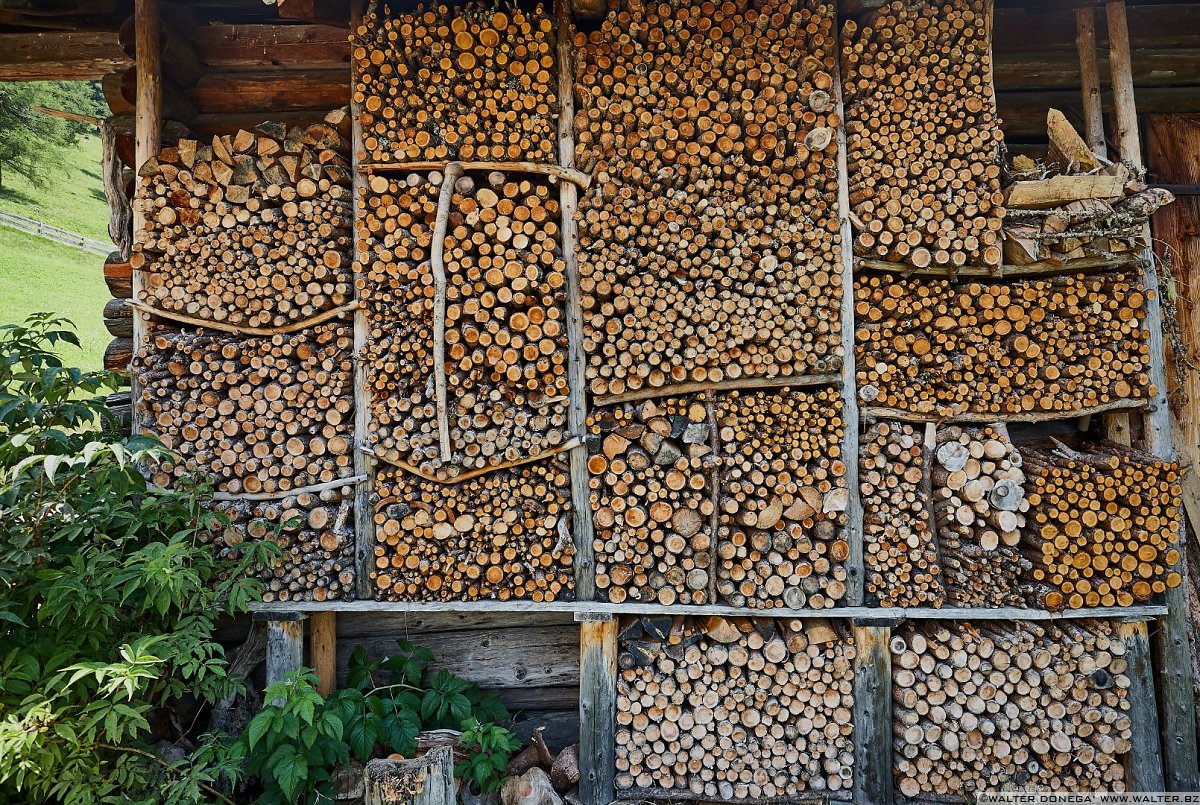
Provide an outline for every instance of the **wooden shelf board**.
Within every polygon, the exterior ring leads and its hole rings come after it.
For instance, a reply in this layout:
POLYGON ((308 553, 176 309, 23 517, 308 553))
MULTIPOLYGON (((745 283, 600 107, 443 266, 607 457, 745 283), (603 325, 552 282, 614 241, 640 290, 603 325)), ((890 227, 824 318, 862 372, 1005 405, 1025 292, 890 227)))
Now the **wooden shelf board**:
POLYGON ((714 382, 689 382, 660 387, 640 389, 602 397, 593 397, 590 403, 597 408, 619 403, 647 399, 658 399, 708 391, 724 391, 746 389, 788 387, 802 387, 839 384, 843 378, 838 374, 828 373, 823 374, 728 379, 714 382))
POLYGON ((1141 258, 1137 252, 1109 258, 1086 257, 1060 263, 1052 262, 1039 262, 1021 266, 1006 264, 994 269, 990 267, 969 265, 960 267, 937 265, 920 268, 911 265, 859 257, 855 258, 855 268, 888 273, 946 279, 964 279, 969 278, 999 280, 1011 280, 1088 273, 1099 273, 1119 270, 1137 265, 1141 258))
POLYGON ((895 408, 864 406, 861 410, 861 418, 892 419, 913 422, 934 422, 940 424, 971 423, 1025 423, 1067 420, 1117 410, 1145 410, 1148 406, 1149 400, 1122 400, 1072 411, 1013 413, 980 413, 970 412, 952 416, 943 416, 933 413, 912 412, 895 408))

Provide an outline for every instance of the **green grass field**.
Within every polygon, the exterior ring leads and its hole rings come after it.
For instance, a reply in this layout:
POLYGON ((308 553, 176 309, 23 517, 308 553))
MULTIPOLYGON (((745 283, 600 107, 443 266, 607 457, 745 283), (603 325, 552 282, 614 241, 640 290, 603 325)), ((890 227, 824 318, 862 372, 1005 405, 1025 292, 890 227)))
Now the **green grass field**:
POLYGON ((49 177, 49 187, 36 189, 23 177, 11 171, 4 171, 4 187, 0 191, 0 210, 22 215, 104 242, 108 242, 108 208, 103 192, 101 161, 102 151, 99 137, 92 136, 80 139, 74 147, 67 149, 61 168, 53 171, 49 177))

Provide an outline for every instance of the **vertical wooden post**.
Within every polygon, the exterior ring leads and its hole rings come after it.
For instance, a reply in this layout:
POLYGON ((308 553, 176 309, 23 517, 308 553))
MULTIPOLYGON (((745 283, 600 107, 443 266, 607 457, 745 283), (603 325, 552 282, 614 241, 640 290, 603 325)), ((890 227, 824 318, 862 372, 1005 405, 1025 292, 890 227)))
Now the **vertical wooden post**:
POLYGON ((1128 790, 1134 792, 1160 792, 1164 790, 1163 764, 1159 736, 1157 705, 1150 654, 1149 637, 1146 620, 1130 618, 1117 624, 1118 635, 1126 647, 1125 659, 1128 663, 1126 674, 1130 681, 1128 692, 1132 725, 1131 747, 1126 759, 1128 790))
POLYGON ((304 629, 304 615, 300 613, 287 613, 271 612, 267 624, 266 669, 266 682, 268 686, 284 679, 287 675, 303 666, 304 629))
MULTIPOLYGON (((134 8, 136 94, 135 117, 135 174, 148 159, 157 156, 161 147, 162 113, 161 30, 159 0, 135 0, 134 8)), ((133 346, 131 360, 135 361, 140 353, 144 339, 148 315, 142 311, 135 309, 133 317, 133 346)), ((137 407, 140 395, 138 384, 131 374, 132 432, 138 433, 137 407)), ((139 299, 144 279, 140 270, 133 270, 131 280, 131 296, 135 302, 139 299)), ((135 241, 145 223, 145 214, 134 211, 133 216, 133 232, 135 241)))
POLYGON ((618 621, 611 615, 580 615, 575 616, 583 619, 580 625, 580 749, 581 777, 579 794, 582 805, 606 805, 613 801, 615 708, 616 690, 618 621))
MULTIPOLYGON (((1157 689, 1161 697, 1160 719, 1167 791, 1193 791, 1200 787, 1200 773, 1197 768, 1197 744, 1190 647, 1188 641, 1188 609, 1183 587, 1165 592, 1163 599, 1169 610, 1158 622, 1153 644, 1157 689)), ((1150 412, 1144 419, 1147 450, 1160 457, 1173 460, 1169 409, 1167 404, 1162 312, 1157 271, 1153 251, 1148 247, 1143 253, 1143 284, 1148 292, 1146 323, 1150 336, 1150 379, 1155 391, 1150 403, 1150 412)), ((1139 169, 1143 166, 1132 75, 1129 34, 1124 0, 1111 0, 1106 6, 1119 156, 1139 169)), ((1142 234, 1147 244, 1151 241, 1148 222, 1142 234)))
POLYGON ((893 621, 856 621, 853 630, 856 652, 855 661, 854 708, 854 746, 855 756, 854 801, 860 805, 891 805, 893 798, 891 670, 890 641, 893 621))
POLYGON ((1077 34, 1076 43, 1079 57, 1082 101, 1085 127, 1085 140, 1093 153, 1102 158, 1107 159, 1107 148, 1105 139, 1103 115, 1096 44, 1096 36, 1094 12, 1090 5, 1083 5, 1075 9, 1077 34))
POLYGON ((336 659, 336 612, 315 612, 309 616, 310 663, 318 679, 318 690, 322 696, 329 696, 336 688, 336 674, 337 670, 336 659))

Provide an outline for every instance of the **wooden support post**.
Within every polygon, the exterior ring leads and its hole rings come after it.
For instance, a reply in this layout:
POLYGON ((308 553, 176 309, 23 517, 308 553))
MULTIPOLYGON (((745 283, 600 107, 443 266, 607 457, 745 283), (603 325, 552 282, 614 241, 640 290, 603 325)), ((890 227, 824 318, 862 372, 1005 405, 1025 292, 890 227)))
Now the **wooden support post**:
POLYGON ((615 713, 618 621, 611 615, 578 616, 587 618, 580 623, 580 752, 581 774, 579 797, 582 805, 608 805, 614 798, 615 713))
POLYGON ((364 770, 364 805, 456 805, 455 790, 453 747, 438 745, 419 758, 402 760, 375 759, 368 762, 364 770), (423 776, 424 783, 408 796, 397 796, 415 779, 423 776))
POLYGON ((854 740, 855 756, 854 801, 860 805, 890 805, 893 800, 891 666, 890 644, 892 625, 866 621, 852 626, 856 648, 854 696, 854 740))
MULTIPOLYGON (((1153 643, 1157 688, 1161 701, 1160 718, 1166 789, 1170 791, 1194 791, 1200 788, 1200 772, 1197 767, 1196 715, 1187 627, 1189 613, 1183 586, 1165 592, 1163 599, 1169 611, 1158 622, 1153 643)), ((1106 4, 1114 105, 1116 110, 1117 146, 1120 157, 1140 170, 1143 165, 1132 76, 1129 34, 1124 0, 1113 0, 1106 4)), ((1150 336, 1150 379, 1155 391, 1145 423, 1146 448, 1158 457, 1174 459, 1167 400, 1162 312, 1157 271, 1153 251, 1148 247, 1143 253, 1143 283, 1148 292, 1146 323, 1150 336)), ((1150 233, 1148 222, 1142 235, 1149 245, 1150 233)))
POLYGON ((284 679, 287 675, 303 666, 304 628, 305 615, 301 613, 279 613, 271 613, 267 625, 266 669, 266 682, 268 686, 284 679))
MULTIPOLYGON (((159 0, 135 0, 134 11, 135 38, 139 44, 136 62, 137 89, 135 115, 135 163, 138 170, 149 159, 157 156, 161 146, 162 112, 161 29, 159 0)), ((133 346, 131 362, 137 358, 141 350, 149 317, 144 312, 135 310, 133 317, 133 346)), ((138 417, 136 411, 140 394, 139 384, 131 374, 131 399, 134 409, 131 428, 134 433, 138 432, 138 417)), ((138 301, 144 282, 142 272, 134 270, 131 279, 131 298, 138 301)), ((145 214, 133 212, 133 229, 135 240, 145 223, 145 214)))
POLYGON ((1132 725, 1131 746, 1125 762, 1128 790, 1134 792, 1160 792, 1164 790, 1163 766, 1159 739, 1158 718, 1147 624, 1146 619, 1127 619, 1117 624, 1118 635, 1125 644, 1128 667, 1126 674, 1130 681, 1128 692, 1132 725))
POLYGON ((1085 141, 1094 154, 1107 160, 1107 148, 1105 140, 1102 101, 1096 45, 1096 36, 1094 10, 1090 5, 1084 5, 1075 9, 1077 34, 1076 41, 1080 65, 1081 90, 1085 129, 1085 141))
POLYGON ((318 692, 323 696, 329 696, 336 688, 336 675, 337 671, 336 654, 337 649, 336 632, 336 612, 314 612, 309 617, 310 662, 318 679, 318 692))

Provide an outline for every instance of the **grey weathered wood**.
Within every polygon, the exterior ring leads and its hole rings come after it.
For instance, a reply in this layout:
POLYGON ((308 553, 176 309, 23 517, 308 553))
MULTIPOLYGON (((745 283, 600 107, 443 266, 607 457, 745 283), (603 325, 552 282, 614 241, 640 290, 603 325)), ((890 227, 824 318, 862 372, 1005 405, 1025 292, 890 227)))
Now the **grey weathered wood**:
POLYGON ((640 389, 619 394, 592 398, 592 404, 598 408, 618 403, 645 399, 713 391, 723 391, 745 389, 791 387, 803 387, 819 385, 831 385, 841 381, 841 374, 825 374, 738 378, 714 382, 708 381, 695 381, 671 384, 665 387, 640 389))
POLYGON ((1131 746, 1125 761, 1128 790, 1134 792, 1160 792, 1164 790, 1163 762, 1159 740, 1159 728, 1153 669, 1151 663, 1148 630, 1146 620, 1127 620, 1117 623, 1118 635, 1125 644, 1128 667, 1126 674, 1130 681, 1128 692, 1132 725, 1131 746))
POLYGON ((1091 6, 1081 6, 1075 10, 1077 35, 1076 42, 1079 58, 1081 91, 1085 128, 1084 138, 1092 152, 1102 158, 1107 158, 1107 147, 1105 141, 1102 100, 1100 88, 1099 71, 1096 49, 1096 35, 1094 11, 1091 6))
POLYGON ((1117 270, 1135 264, 1139 258, 1134 254, 1124 254, 1109 258, 1087 257, 1061 262, 1037 262, 1024 265, 1001 265, 998 270, 985 266, 965 266, 959 267, 935 265, 919 268, 909 265, 861 257, 855 258, 855 264, 862 269, 906 275, 965 278, 982 277, 994 282, 998 281, 1067 275, 1081 273, 1098 273, 1117 270))
POLYGON ((370 610, 366 612, 343 613, 338 619, 338 636, 341 641, 351 642, 365 638, 392 635, 399 637, 409 636, 415 639, 432 634, 468 631, 478 632, 484 630, 507 628, 569 625, 574 622, 571 612, 538 612, 516 613, 466 611, 452 612, 394 612, 370 610))
POLYGON ((854 625, 853 632, 856 647, 854 697, 854 744, 855 754, 854 800, 861 805, 890 805, 893 800, 891 672, 890 638, 892 629, 888 626, 854 625))
POLYGON ((614 722, 615 717, 617 636, 618 622, 614 619, 603 621, 588 621, 580 624, 580 696, 579 701, 581 778, 579 788, 579 797, 582 805, 607 805, 614 800, 615 746, 614 722))
POLYGON ((267 642, 265 667, 266 675, 266 685, 270 685, 283 680, 287 675, 303 666, 304 630, 304 618, 297 617, 289 620, 272 620, 267 622, 267 642))
POLYGON ((1074 419, 1112 411, 1145 409, 1151 403, 1146 400, 1130 400, 1118 400, 1104 404, 1070 411, 1036 412, 1016 414, 976 413, 969 412, 946 417, 933 413, 910 412, 902 409, 870 406, 861 408, 861 416, 865 419, 894 419, 911 422, 934 422, 939 424, 972 423, 988 424, 993 423, 1023 423, 1046 422, 1074 419))
POLYGON ((455 805, 454 765, 453 748, 449 746, 438 746, 419 758, 397 761, 382 759, 375 759, 368 762, 364 770, 364 805, 455 805), (420 784, 414 786, 417 790, 410 796, 399 796, 395 789, 405 781, 414 777, 420 779, 420 784))

